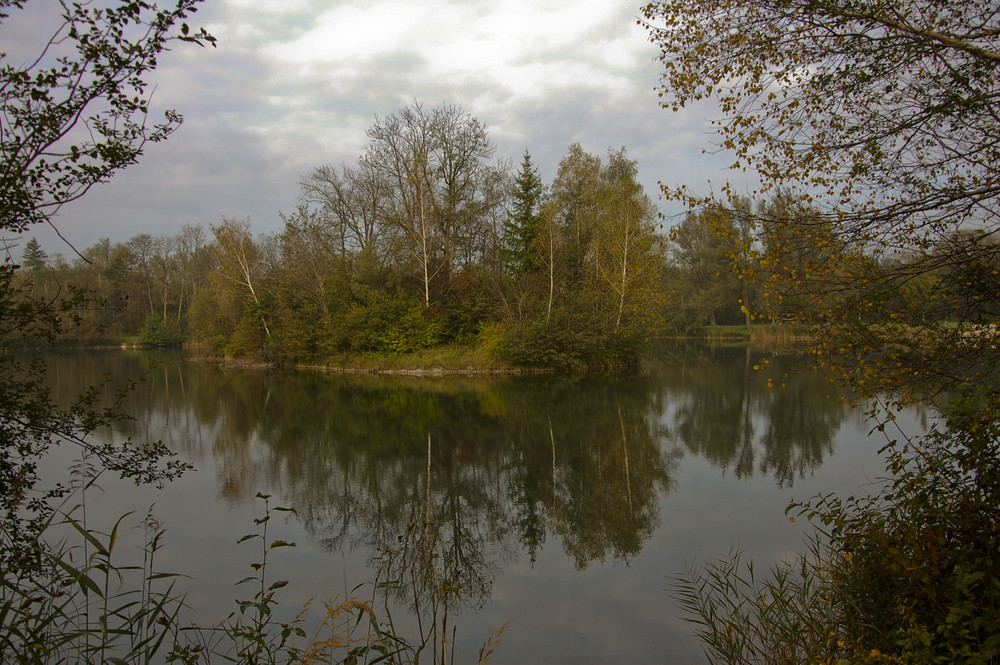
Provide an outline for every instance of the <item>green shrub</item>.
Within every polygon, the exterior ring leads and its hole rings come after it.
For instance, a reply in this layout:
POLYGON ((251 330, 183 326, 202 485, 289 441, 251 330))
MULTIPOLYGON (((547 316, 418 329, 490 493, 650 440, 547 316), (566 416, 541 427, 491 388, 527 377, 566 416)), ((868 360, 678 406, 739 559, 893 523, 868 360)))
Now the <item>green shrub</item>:
POLYGON ((936 424, 921 440, 892 442, 884 449, 892 483, 875 496, 841 499, 823 497, 800 510, 823 523, 838 556, 831 582, 845 603, 841 627, 846 642, 921 662, 1000 663, 1000 419, 995 406, 976 399, 962 399, 949 406, 944 424, 936 424))
POLYGON ((234 330, 225 339, 222 349, 227 357, 236 357, 255 356, 261 354, 266 341, 263 329, 258 320, 243 318, 237 321, 234 330))
POLYGON ((369 294, 365 302, 357 305, 347 314, 345 324, 349 332, 351 350, 364 352, 387 353, 407 353, 432 347, 439 343, 439 333, 440 327, 420 301, 400 292, 390 294, 374 291, 369 294))
POLYGON ((613 369, 633 364, 642 345, 640 341, 619 334, 608 328, 601 318, 583 308, 554 308, 548 320, 540 316, 517 325, 512 325, 501 328, 489 327, 484 329, 490 337, 486 340, 498 358, 513 365, 519 366, 564 369, 613 369))
POLYGON ((584 350, 577 344, 572 331, 556 323, 536 320, 521 326, 509 328, 497 348, 502 359, 514 365, 533 367, 570 368, 582 365, 582 354, 584 350))
POLYGON ((160 315, 156 314, 150 314, 146 319, 139 337, 141 343, 150 346, 162 346, 175 343, 179 341, 179 333, 176 327, 164 321, 160 315))
POLYGON ((443 342, 468 343, 475 339, 489 314, 489 301, 485 295, 486 287, 481 276, 471 269, 464 269, 453 276, 445 295, 438 315, 442 323, 441 336, 443 342))
POLYGON ((503 346, 508 333, 507 326, 499 322, 484 322, 480 325, 477 337, 480 346, 492 357, 499 359, 503 357, 503 346))

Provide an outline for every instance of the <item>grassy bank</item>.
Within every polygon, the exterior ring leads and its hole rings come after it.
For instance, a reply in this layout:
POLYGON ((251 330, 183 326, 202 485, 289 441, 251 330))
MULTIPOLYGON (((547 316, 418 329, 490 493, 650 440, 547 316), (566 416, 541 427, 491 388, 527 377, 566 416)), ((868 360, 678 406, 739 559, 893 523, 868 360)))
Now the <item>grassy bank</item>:
POLYGON ((404 354, 357 354, 340 356, 328 359, 324 362, 302 365, 301 367, 348 372, 366 373, 462 374, 516 372, 521 370, 491 356, 485 349, 479 346, 469 346, 450 345, 404 354))
POLYGON ((743 325, 729 325, 703 326, 700 330, 700 335, 694 338, 714 342, 776 343, 786 343, 806 341, 810 338, 807 330, 799 326, 780 323, 767 323, 754 325, 749 328, 743 325))
MULTIPOLYGON (((276 359, 245 357, 221 358, 223 364, 244 369, 259 369, 282 366, 292 366, 305 369, 350 373, 436 375, 449 374, 458 375, 549 372, 554 368, 525 367, 500 359, 484 346, 451 344, 407 353, 367 353, 339 354, 307 362, 298 363, 276 359)), ((704 343, 715 346, 779 345, 796 343, 809 339, 802 329, 784 324, 762 324, 747 328, 741 325, 705 326, 692 335, 662 338, 704 343)), ((188 350, 199 349, 207 353, 206 359, 214 354, 206 347, 193 344, 184 344, 188 350)), ((132 348, 151 347, 131 340, 124 340, 121 346, 132 348)), ((607 367, 597 365, 589 369, 598 371, 608 371, 607 367)), ((655 354, 654 350, 648 349, 639 356, 655 354)), ((641 357, 635 360, 641 365, 641 357)))

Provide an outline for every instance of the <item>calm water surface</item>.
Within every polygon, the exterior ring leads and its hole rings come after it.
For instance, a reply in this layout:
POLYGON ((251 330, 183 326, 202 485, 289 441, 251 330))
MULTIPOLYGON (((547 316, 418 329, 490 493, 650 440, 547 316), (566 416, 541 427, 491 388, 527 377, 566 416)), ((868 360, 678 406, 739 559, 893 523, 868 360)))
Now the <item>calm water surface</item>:
MULTIPOLYGON (((161 439, 197 469, 160 491, 101 478, 102 492, 86 496, 91 524, 134 510, 143 515, 150 505, 167 532, 159 567, 190 575, 190 619, 205 624, 217 623, 248 593, 233 584, 247 575, 260 552, 251 544, 236 545, 264 509, 257 492, 272 494, 271 503, 296 509, 279 515, 267 537, 297 542, 297 548, 276 550, 267 576, 291 581, 279 599, 290 617, 306 602, 355 595, 370 599, 373 579, 406 581, 406 597, 390 599, 397 630, 413 640, 419 631, 409 598, 429 599, 430 579, 447 580, 459 591, 449 602, 448 633, 456 629, 456 662, 472 662, 489 632, 512 619, 491 663, 702 663, 701 650, 668 594, 669 578, 695 563, 739 548, 763 565, 799 550, 807 527, 784 516, 787 504, 823 493, 865 491, 881 473, 877 440, 859 411, 844 404, 824 378, 810 371, 798 372, 794 358, 772 356, 766 370, 754 371, 762 356, 739 349, 673 349, 642 375, 616 378, 547 376, 434 379, 229 371, 170 352, 95 352, 48 357, 53 387, 66 399, 103 376, 112 377, 106 392, 158 361, 135 390, 127 408, 133 417, 110 436, 161 439)), ((899 420, 906 430, 920 430, 921 414, 911 410, 899 420)))

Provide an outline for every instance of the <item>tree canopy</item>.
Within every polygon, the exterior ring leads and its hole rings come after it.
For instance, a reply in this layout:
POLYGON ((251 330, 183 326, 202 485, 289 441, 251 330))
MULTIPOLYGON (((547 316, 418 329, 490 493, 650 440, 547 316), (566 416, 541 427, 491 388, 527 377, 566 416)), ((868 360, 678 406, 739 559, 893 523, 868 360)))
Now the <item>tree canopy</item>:
MULTIPOLYGON (((173 8, 162 10, 151 2, 133 1, 103 6, 59 0, 60 20, 33 59, 15 63, 0 53, 0 93, 2 152, 0 175, 0 230, 21 232, 34 223, 49 222, 62 206, 83 196, 95 183, 104 182, 120 170, 136 162, 146 143, 165 140, 179 125, 183 118, 173 110, 166 111, 162 122, 149 125, 149 74, 155 69, 158 56, 176 41, 213 45, 216 39, 202 28, 193 29, 185 22, 202 0, 178 0, 173 8)), ((10 16, 10 9, 22 9, 25 0, 1 0, 0 25, 10 16)))
MULTIPOLYGON (((713 99, 723 114, 715 123, 720 147, 733 153, 733 168, 754 171, 762 180, 761 194, 774 191, 809 208, 809 216, 769 218, 765 209, 756 218, 770 223, 772 237, 809 236, 811 245, 835 246, 842 264, 818 263, 795 279, 812 290, 841 295, 821 317, 813 319, 840 345, 846 338, 829 332, 854 323, 848 343, 856 356, 880 355, 888 343, 900 344, 890 361, 906 365, 897 375, 881 367, 880 383, 900 389, 915 378, 926 388, 992 371, 997 365, 996 345, 972 327, 994 321, 1000 305, 996 234, 1000 232, 1000 124, 996 113, 1000 99, 1000 32, 995 0, 944 3, 931 0, 771 0, 690 2, 671 0, 647 4, 644 23, 665 67, 659 92, 664 107, 676 109, 698 100, 713 99), (974 271, 980 278, 973 307, 937 283, 944 271, 974 271), (896 298, 914 295, 877 326, 870 325, 886 308, 889 292, 896 298), (898 286, 924 279, 932 288, 909 293, 898 286), (959 253, 954 239, 959 232, 963 239, 959 253)), ((670 192, 696 208, 708 204, 708 199, 680 186, 670 192)))

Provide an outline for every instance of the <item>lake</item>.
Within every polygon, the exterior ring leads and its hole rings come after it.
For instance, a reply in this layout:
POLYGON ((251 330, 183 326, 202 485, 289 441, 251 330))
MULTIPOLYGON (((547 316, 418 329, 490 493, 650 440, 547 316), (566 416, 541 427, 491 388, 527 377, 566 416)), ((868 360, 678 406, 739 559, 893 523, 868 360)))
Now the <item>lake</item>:
MULTIPOLYGON (((133 524, 151 507, 166 531, 159 568, 187 574, 189 619, 212 625, 235 609, 234 600, 253 593, 233 586, 260 556, 258 541, 236 544, 265 508, 257 493, 270 494, 269 505, 293 508, 295 513, 275 513, 267 538, 296 542, 269 555, 267 578, 290 580, 278 597, 288 618, 311 599, 373 598, 373 581, 397 583, 388 604, 397 632, 413 641, 429 621, 410 612, 414 595, 424 605, 447 582, 447 635, 455 635, 455 662, 475 662, 479 648, 493 630, 510 621, 491 663, 703 663, 705 658, 669 594, 670 578, 696 563, 740 548, 762 568, 801 549, 808 525, 785 516, 787 504, 823 493, 865 493, 883 472, 877 451, 885 442, 859 410, 846 405, 829 383, 794 355, 764 354, 739 348, 668 347, 637 375, 619 377, 546 375, 430 378, 345 375, 312 371, 232 371, 170 351, 108 351, 46 355, 53 389, 65 400, 102 376, 112 377, 106 392, 156 363, 128 400, 127 411, 134 418, 107 436, 162 440, 197 469, 159 491, 101 477, 102 492, 87 492, 87 516, 92 527, 134 509, 133 524)), ((923 431, 927 415, 912 409, 898 418, 905 431, 923 431)), ((64 449, 51 463, 66 466, 75 453, 64 449)))

